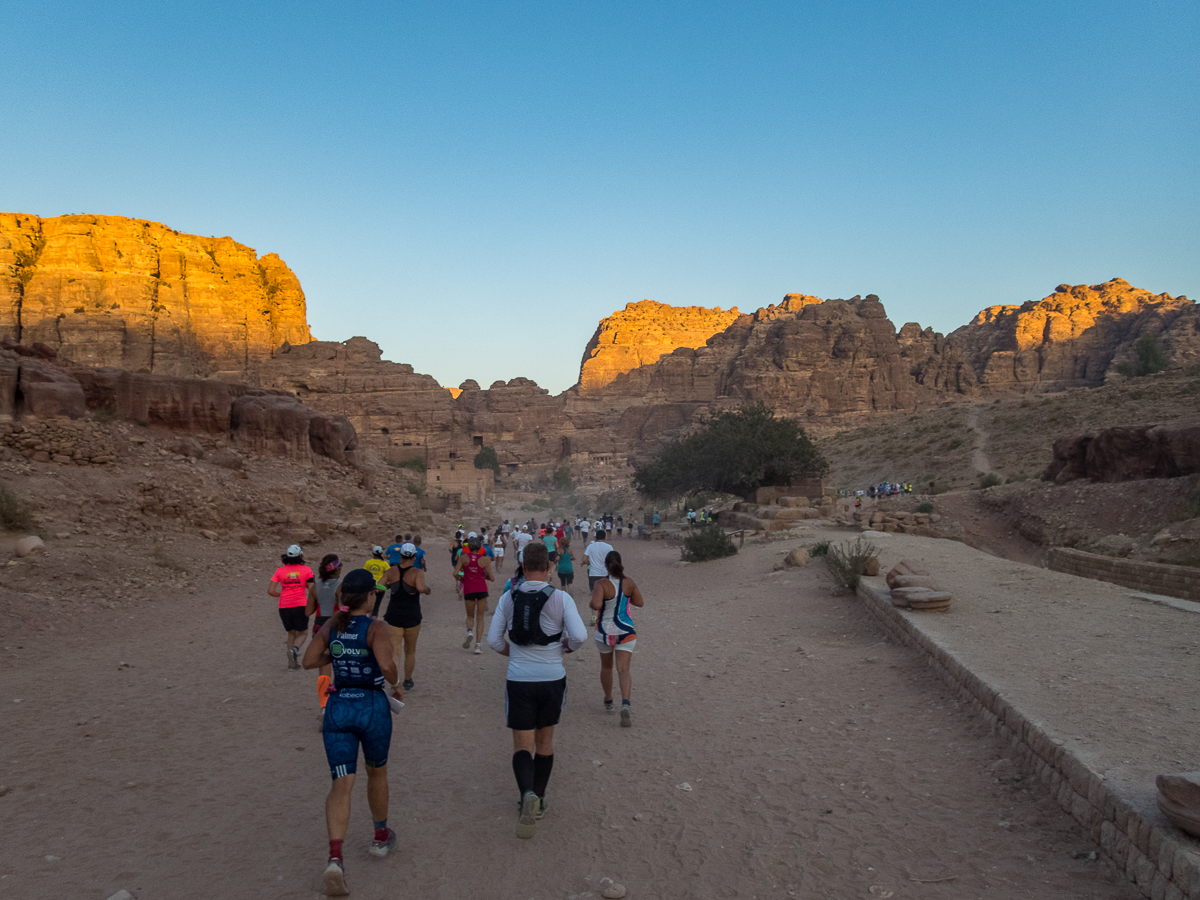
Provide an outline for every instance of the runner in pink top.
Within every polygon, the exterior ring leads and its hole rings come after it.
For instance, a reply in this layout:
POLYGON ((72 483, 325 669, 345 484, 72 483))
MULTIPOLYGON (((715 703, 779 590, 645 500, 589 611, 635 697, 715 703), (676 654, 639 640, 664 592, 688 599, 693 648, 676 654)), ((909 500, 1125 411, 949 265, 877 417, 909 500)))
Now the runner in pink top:
POLYGON ((289 669, 300 669, 299 652, 308 635, 308 617, 306 613, 308 585, 314 581, 314 573, 304 562, 302 548, 298 545, 292 544, 281 558, 282 564, 272 576, 268 591, 270 596, 279 598, 279 615, 287 632, 285 645, 289 669))
POLYGON ((474 654, 482 653, 481 644, 484 633, 484 617, 487 611, 488 581, 494 581, 490 558, 482 545, 482 540, 474 531, 467 536, 467 543, 459 555, 454 575, 461 583, 466 612, 467 635, 462 645, 465 650, 475 643, 474 654))

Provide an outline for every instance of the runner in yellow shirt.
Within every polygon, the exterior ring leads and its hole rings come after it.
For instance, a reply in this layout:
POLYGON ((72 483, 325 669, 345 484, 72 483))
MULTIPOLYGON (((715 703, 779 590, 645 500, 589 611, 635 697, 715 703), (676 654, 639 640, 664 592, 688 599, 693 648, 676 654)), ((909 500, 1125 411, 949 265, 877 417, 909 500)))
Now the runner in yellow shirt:
POLYGON ((362 567, 371 573, 376 581, 375 598, 371 617, 377 618, 381 602, 386 592, 386 587, 379 581, 392 565, 384 556, 384 552, 381 546, 375 545, 373 549, 373 556, 363 563, 362 567))

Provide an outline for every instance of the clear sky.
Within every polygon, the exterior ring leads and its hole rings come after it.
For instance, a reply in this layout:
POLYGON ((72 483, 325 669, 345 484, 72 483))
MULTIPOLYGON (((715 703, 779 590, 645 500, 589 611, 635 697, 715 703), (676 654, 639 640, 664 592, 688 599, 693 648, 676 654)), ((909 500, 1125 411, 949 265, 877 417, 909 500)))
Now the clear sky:
POLYGON ((445 385, 527 376, 556 393, 574 383, 584 347, 601 316, 641 299, 752 310, 796 291, 829 298, 878 293, 896 325, 913 320, 948 333, 988 305, 1041 299, 1059 283, 1096 283, 1117 275, 1154 292, 1200 296, 1200 2, 639 2, 131 3, 4 3, 0 104, 0 209, 47 216, 83 212, 152 219, 184 232, 223 236, 283 257, 302 280, 314 336, 331 341, 362 334, 445 385))

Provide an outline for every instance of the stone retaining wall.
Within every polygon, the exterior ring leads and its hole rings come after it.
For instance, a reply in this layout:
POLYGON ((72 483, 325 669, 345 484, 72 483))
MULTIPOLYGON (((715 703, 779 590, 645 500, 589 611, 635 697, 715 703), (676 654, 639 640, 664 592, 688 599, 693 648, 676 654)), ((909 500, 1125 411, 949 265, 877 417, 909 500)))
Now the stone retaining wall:
POLYGON ((1181 832, 1151 823, 1105 784, 1103 777, 1092 771, 1061 742, 1048 736, 1039 726, 922 630, 905 614, 891 604, 887 588, 881 579, 862 579, 857 592, 870 610, 898 640, 922 652, 931 668, 978 711, 1029 769, 1035 772, 1053 796, 1149 900, 1200 900, 1200 855, 1180 838, 1181 832))
POLYGON ((1067 548, 1055 548, 1049 550, 1047 568, 1069 574, 1109 582, 1136 589, 1200 602, 1200 569, 1189 567, 1109 557, 1067 548))

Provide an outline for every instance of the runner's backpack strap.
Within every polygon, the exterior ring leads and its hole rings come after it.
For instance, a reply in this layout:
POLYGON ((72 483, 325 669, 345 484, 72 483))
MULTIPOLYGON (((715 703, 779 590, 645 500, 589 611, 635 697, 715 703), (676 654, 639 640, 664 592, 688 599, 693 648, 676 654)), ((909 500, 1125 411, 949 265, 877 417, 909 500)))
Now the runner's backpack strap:
POLYGON ((512 624, 509 633, 509 638, 512 643, 519 646, 547 646, 562 639, 562 631, 554 635, 546 635, 540 624, 540 616, 545 604, 553 594, 555 589, 550 584, 539 590, 531 591, 517 589, 512 592, 513 612, 512 624))

